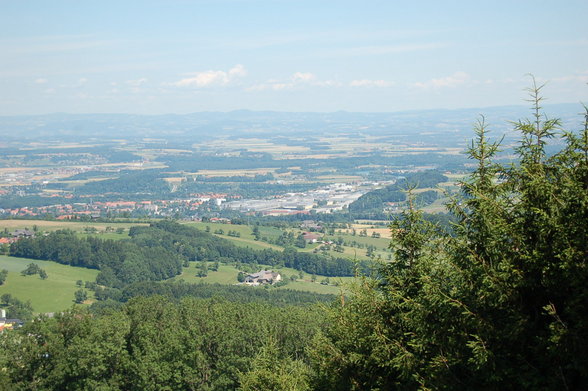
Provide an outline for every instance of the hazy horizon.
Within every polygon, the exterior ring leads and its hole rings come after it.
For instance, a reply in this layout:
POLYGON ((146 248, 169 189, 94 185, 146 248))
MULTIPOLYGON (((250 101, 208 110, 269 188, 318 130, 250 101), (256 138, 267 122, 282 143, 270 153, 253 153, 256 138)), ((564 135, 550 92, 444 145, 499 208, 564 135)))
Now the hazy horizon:
MULTIPOLYGON (((185 116, 203 114, 227 114, 243 112, 258 113, 293 114, 351 114, 382 115, 406 113, 431 112, 448 112, 483 110, 510 109, 531 110, 530 106, 523 101, 519 104, 461 107, 449 108, 441 107, 437 107, 422 109, 411 109, 392 111, 358 111, 344 110, 322 111, 302 111, 280 110, 254 110, 245 108, 228 110, 205 110, 181 113, 177 112, 148 113, 126 112, 79 112, 79 113, 63 111, 35 113, 27 114, 0 114, 0 118, 15 117, 37 117, 57 115, 86 116, 114 115, 129 116, 185 116)), ((541 106, 545 109, 558 108, 577 105, 579 110, 584 101, 572 102, 546 103, 541 106)), ((481 111, 481 115, 485 114, 481 111)))

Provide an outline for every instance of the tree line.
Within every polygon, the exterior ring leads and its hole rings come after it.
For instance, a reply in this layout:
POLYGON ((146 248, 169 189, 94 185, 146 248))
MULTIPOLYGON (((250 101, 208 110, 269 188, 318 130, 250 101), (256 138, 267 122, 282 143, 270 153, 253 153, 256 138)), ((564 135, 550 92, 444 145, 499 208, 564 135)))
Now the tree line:
POLYGON ((183 265, 191 261, 204 261, 230 263, 261 264, 275 267, 282 266, 289 267, 309 273, 330 276, 351 276, 355 273, 356 265, 349 259, 299 252, 291 248, 279 251, 269 249, 257 250, 237 246, 229 241, 191 227, 163 219, 148 226, 135 226, 129 229, 129 239, 117 240, 105 240, 92 236, 80 237, 70 230, 58 230, 47 235, 24 239, 11 244, 10 254, 14 256, 35 259, 50 260, 63 264, 101 270, 96 281, 101 285, 118 288, 131 283, 143 281, 161 281, 181 274, 183 265))
POLYGON ((127 285, 123 289, 92 287, 97 293, 96 298, 100 301, 93 304, 93 307, 100 308, 112 306, 117 307, 117 303, 125 303, 136 297, 163 296, 175 302, 187 297, 204 299, 219 298, 238 303, 251 303, 256 302, 274 306, 305 305, 320 303, 328 303, 335 299, 333 295, 285 289, 252 289, 248 287, 233 285, 207 284, 192 284, 181 281, 165 281, 163 282, 139 282, 127 285))

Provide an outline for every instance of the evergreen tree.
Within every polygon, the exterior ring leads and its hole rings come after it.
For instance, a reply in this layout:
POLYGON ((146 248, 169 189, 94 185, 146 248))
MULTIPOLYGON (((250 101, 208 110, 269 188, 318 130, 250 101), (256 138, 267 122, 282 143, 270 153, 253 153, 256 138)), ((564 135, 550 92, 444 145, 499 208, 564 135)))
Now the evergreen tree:
POLYGON ((540 85, 530 88, 534 116, 532 120, 515 122, 513 126, 523 134, 517 151, 519 162, 507 167, 495 163, 500 143, 487 141, 487 126, 482 118, 476 126, 476 138, 468 152, 477 165, 470 178, 462 183, 463 195, 448 205, 458 221, 452 237, 441 232, 411 206, 391 225, 394 260, 380 266, 375 277, 361 277, 354 285, 352 299, 332 309, 330 326, 314 345, 313 354, 316 370, 315 387, 324 390, 412 389, 588 389, 588 255, 588 120, 580 134, 559 131, 559 121, 545 117, 541 111, 540 85), (545 144, 557 133, 565 143, 565 147, 553 156, 546 155, 545 144))

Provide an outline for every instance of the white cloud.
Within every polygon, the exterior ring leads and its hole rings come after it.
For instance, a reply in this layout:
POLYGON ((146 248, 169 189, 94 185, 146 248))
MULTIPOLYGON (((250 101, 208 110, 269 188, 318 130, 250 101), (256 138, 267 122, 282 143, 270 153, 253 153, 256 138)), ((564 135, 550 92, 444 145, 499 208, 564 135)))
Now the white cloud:
POLYGON ((393 85, 394 85, 394 83, 383 80, 376 80, 362 79, 360 80, 355 80, 351 81, 349 85, 352 87, 389 87, 393 85))
POLYGON ((310 82, 315 79, 315 75, 311 73, 297 72, 292 76, 292 81, 295 83, 305 83, 310 82))
MULTIPOLYGON (((139 78, 141 79, 132 80, 128 80, 125 82, 126 84, 134 87, 138 87, 142 85, 147 82, 147 79, 145 78, 139 78)), ((113 84, 116 85, 116 84, 117 83, 113 84)))
POLYGON ((550 81, 563 83, 568 82, 584 83, 588 83, 588 69, 587 71, 577 72, 577 73, 573 75, 569 75, 558 77, 551 79, 552 80, 550 81))
POLYGON ((229 78, 234 77, 243 77, 247 75, 247 72, 243 65, 239 64, 238 64, 229 70, 229 78))
POLYGON ((341 87, 343 84, 341 82, 334 80, 327 80, 323 81, 317 81, 312 84, 314 85, 322 87, 341 87))
POLYGON ((35 83, 38 84, 44 84, 48 83, 48 80, 43 78, 39 78, 35 80, 35 83))
POLYGON ((245 90, 252 91, 273 90, 277 91, 284 90, 288 90, 298 88, 305 86, 332 87, 342 86, 340 82, 333 80, 319 80, 313 73, 307 72, 296 72, 291 75, 289 79, 285 80, 273 80, 271 79, 263 83, 252 86, 245 90))
POLYGON ((212 86, 216 85, 223 86, 227 85, 237 78, 245 76, 247 73, 245 69, 242 65, 238 64, 232 68, 227 72, 219 70, 211 70, 193 73, 191 77, 185 78, 170 84, 179 87, 195 87, 199 88, 212 86))
POLYGON ((292 83, 274 83, 268 86, 274 90, 281 90, 290 89, 294 87, 294 84, 292 83))
POLYGON ((415 87, 426 89, 431 88, 444 88, 448 87, 452 88, 470 82, 471 78, 469 74, 461 71, 457 71, 453 75, 441 78, 434 79, 424 82, 420 82, 414 83, 415 87))

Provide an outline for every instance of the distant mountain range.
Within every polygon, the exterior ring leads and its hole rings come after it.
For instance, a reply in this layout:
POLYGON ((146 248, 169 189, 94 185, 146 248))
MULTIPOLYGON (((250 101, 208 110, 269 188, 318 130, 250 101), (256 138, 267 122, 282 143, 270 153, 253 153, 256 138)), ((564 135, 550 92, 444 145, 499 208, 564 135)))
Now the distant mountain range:
MULTIPOLYGON (((74 114, 60 113, 31 116, 0 116, 0 137, 8 141, 27 140, 57 140, 118 139, 122 137, 130 139, 155 138, 168 140, 195 141, 219 137, 263 137, 280 135, 289 136, 311 136, 336 134, 391 135, 431 136, 450 135, 462 138, 471 136, 473 123, 483 114, 495 134, 508 134, 512 126, 508 122, 531 116, 531 110, 525 106, 503 106, 471 109, 411 111, 384 113, 359 113, 342 111, 329 113, 253 111, 243 110, 227 112, 203 112, 181 115, 174 114, 156 115, 110 114, 74 114)), ((568 129, 578 128, 582 122, 582 107, 578 104, 545 105, 547 116, 560 118, 568 129)))

